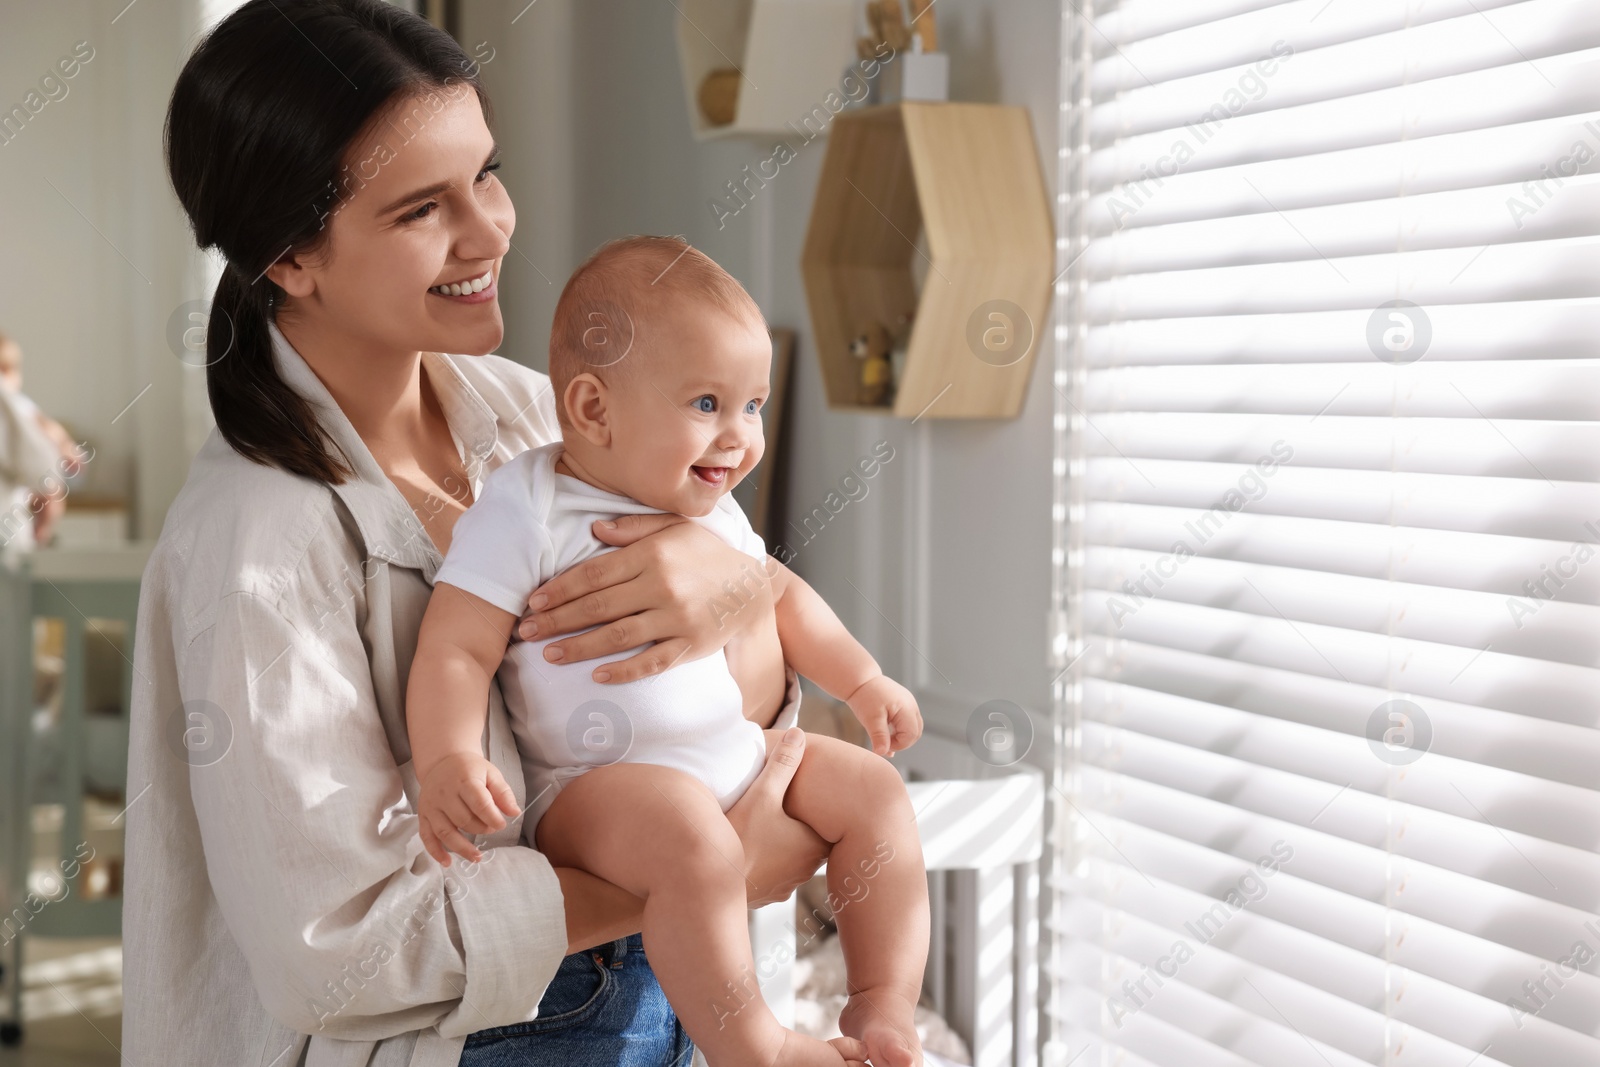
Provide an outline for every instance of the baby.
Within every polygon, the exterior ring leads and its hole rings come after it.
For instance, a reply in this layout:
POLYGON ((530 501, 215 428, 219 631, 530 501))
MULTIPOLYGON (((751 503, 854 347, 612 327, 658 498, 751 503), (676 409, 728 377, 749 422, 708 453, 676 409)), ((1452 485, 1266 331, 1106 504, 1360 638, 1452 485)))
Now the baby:
POLYGON ((713 1067, 872 1063, 877 1067, 912 1067, 922 1061, 913 1019, 929 945, 929 904, 914 811, 898 774, 884 757, 918 739, 922 720, 912 694, 890 679, 808 585, 771 557, 728 492, 754 468, 764 451, 760 409, 769 392, 770 340, 760 311, 739 284, 708 258, 676 238, 634 237, 605 244, 568 280, 555 313, 549 364, 564 440, 514 457, 486 476, 478 500, 459 518, 421 627, 407 692, 408 729, 420 788, 419 831, 428 852, 445 865, 450 851, 476 860, 480 854, 464 833, 489 833, 519 811, 511 790, 483 754, 481 738, 491 676, 498 671, 528 784, 524 836, 556 866, 582 868, 644 899, 643 936, 654 971, 685 1030, 713 1067), (836 900, 858 875, 867 882, 836 914, 851 994, 838 1023, 844 1036, 825 1043, 785 1030, 754 989, 743 845, 725 813, 753 781, 783 731, 769 729, 785 691, 781 658, 754 691, 743 692, 727 666, 740 644, 638 681, 609 685, 593 681, 589 664, 552 664, 542 657, 548 639, 506 645, 532 591, 554 575, 608 548, 591 534, 591 521, 647 512, 677 513, 702 524, 766 568, 777 604, 775 626, 743 642, 779 641, 783 660, 849 706, 874 740, 876 753, 829 737, 811 737, 784 801, 784 810, 830 843, 827 878, 836 900))
MULTIPOLYGON (((69 432, 23 392, 23 351, 17 342, 0 332, 0 545, 9 544, 14 536, 28 533, 29 525, 16 523, 15 517, 32 513, 31 543, 42 546, 51 543, 54 529, 65 512, 67 489, 62 479, 77 476, 91 457, 88 451, 73 440, 69 432), (18 470, 43 469, 48 465, 61 477, 43 479, 54 482, 54 486, 13 484, 13 477, 18 470)), ((30 538, 24 536, 20 544, 28 545, 30 538)))

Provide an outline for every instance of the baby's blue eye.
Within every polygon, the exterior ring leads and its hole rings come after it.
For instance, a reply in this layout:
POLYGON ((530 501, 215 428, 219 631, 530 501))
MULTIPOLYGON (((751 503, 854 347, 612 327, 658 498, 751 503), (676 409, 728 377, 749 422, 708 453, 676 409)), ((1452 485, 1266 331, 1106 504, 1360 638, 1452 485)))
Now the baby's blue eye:
POLYGON ((761 405, 761 400, 753 399, 747 403, 745 413, 749 415, 754 415, 758 413, 761 405))
POLYGON ((704 413, 713 413, 716 409, 716 401, 714 397, 708 394, 697 398, 690 403, 704 413))

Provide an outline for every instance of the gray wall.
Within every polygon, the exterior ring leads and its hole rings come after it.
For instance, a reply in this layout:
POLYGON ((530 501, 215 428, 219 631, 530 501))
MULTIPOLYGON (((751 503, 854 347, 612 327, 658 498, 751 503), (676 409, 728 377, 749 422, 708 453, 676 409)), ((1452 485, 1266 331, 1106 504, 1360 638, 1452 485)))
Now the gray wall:
MULTIPOLYGON (((1050 578, 1051 322, 1039 325, 1040 353, 1024 411, 1017 420, 958 423, 833 413, 825 408, 798 264, 825 143, 813 141, 721 229, 706 203, 746 166, 772 153, 763 141, 693 141, 674 49, 674 5, 636 0, 537 0, 467 0, 463 38, 495 48, 495 58, 483 68, 494 97, 500 140, 516 155, 501 172, 520 208, 517 244, 525 250, 542 242, 530 227, 549 227, 549 259, 538 262, 553 286, 520 263, 506 269, 517 297, 507 301, 508 336, 501 352, 541 367, 555 295, 570 269, 602 241, 626 233, 680 233, 745 283, 772 322, 801 332, 793 411, 791 514, 810 512, 877 441, 887 441, 896 452, 860 501, 849 504, 810 544, 794 538, 795 569, 818 589, 891 674, 915 688, 940 731, 961 733, 972 708, 999 697, 1044 714, 1050 700, 1046 618, 1050 578)), ((1030 108, 1052 200, 1057 162, 1059 7, 1038 0, 945 0, 937 6, 943 49, 951 54, 953 99, 1021 104, 1030 108)))
POLYGON ((8 112, 33 90, 48 100, 0 150, 0 330, 17 338, 26 352, 26 390, 96 451, 80 491, 129 498, 137 531, 153 537, 186 472, 189 454, 184 431, 185 369, 165 341, 166 320, 185 298, 192 243, 161 163, 161 126, 166 100, 198 17, 180 0, 143 0, 122 14, 123 3, 77 0, 32 4, 6 0, 0 6, 0 111, 8 112), (41 82, 81 40, 94 52, 76 75, 40 92, 41 82))

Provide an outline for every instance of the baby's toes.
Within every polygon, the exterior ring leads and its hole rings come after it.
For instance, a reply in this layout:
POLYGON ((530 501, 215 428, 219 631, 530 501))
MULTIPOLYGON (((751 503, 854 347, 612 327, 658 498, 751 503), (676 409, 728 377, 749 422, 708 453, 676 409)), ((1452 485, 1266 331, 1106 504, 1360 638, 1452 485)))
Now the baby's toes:
POLYGON ((867 1046, 860 1040, 850 1037, 840 1037, 829 1040, 829 1044, 842 1055, 848 1067, 865 1067, 869 1056, 867 1046))
POLYGON ((919 1067, 921 1061, 911 1043, 895 1027, 885 1024, 875 1027, 869 1027, 864 1036, 868 1057, 873 1067, 919 1067))

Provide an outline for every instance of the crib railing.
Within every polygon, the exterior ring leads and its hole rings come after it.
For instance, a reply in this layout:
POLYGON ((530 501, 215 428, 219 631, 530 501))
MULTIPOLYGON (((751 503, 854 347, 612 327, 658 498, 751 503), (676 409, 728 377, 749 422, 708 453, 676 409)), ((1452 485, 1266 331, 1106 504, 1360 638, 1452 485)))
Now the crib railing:
POLYGON ((121 685, 115 720, 96 707, 97 724, 125 737, 132 682, 132 649, 140 579, 150 546, 135 544, 120 548, 43 550, 0 555, 0 759, 4 774, 0 782, 0 950, 10 1014, 0 1031, 4 1044, 15 1044, 22 1038, 23 944, 27 937, 116 937, 121 931, 120 861, 95 865, 86 809, 90 784, 100 786, 103 802, 125 807, 125 759, 106 761, 119 772, 100 770, 99 781, 91 784, 88 764, 90 642, 108 642, 107 623, 120 630, 121 685), (42 782, 35 726, 35 620, 57 619, 63 635, 59 711, 53 730, 53 782, 42 782), (34 829, 35 813, 39 805, 54 805, 61 811, 53 865, 30 887, 30 873, 39 868, 34 829), (91 870, 115 891, 88 897, 83 888, 91 870))

